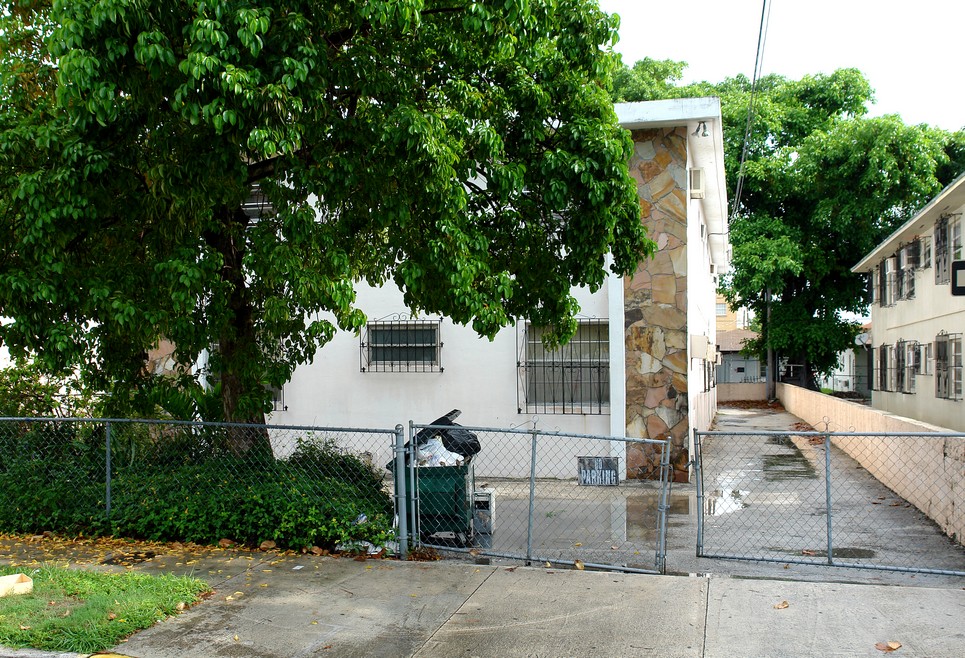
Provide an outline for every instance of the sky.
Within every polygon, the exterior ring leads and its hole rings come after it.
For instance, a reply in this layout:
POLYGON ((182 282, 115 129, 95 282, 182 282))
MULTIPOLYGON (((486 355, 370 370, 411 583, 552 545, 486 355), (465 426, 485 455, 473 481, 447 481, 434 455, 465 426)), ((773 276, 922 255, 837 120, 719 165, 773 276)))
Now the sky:
MULTIPOLYGON (((958 0, 917 0, 908 4, 867 0, 768 0, 770 9, 761 71, 798 79, 806 74, 829 73, 838 68, 857 68, 863 72, 875 90, 876 103, 869 108, 872 116, 898 113, 907 124, 925 123, 955 132, 965 127, 965 86, 961 72, 965 59, 960 32, 965 28, 965 3, 958 0)), ((616 47, 628 66, 645 57, 687 61, 683 83, 702 81, 717 82, 740 73, 752 76, 764 0, 688 0, 681 2, 638 0, 598 0, 604 11, 621 15, 620 40, 616 47)))

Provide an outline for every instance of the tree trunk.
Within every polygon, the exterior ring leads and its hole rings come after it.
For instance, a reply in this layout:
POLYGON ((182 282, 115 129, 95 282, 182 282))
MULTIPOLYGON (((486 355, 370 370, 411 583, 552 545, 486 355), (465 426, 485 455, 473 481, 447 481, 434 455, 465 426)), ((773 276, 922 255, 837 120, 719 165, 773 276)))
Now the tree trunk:
POLYGON ((246 366, 258 362, 260 356, 254 326, 254 314, 245 279, 243 267, 249 218, 240 207, 235 209, 224 209, 219 233, 206 234, 206 241, 222 255, 221 277, 230 293, 227 301, 228 319, 220 330, 219 344, 221 395, 225 422, 250 424, 255 427, 232 427, 227 431, 228 450, 236 456, 249 455, 253 451, 265 455, 271 455, 271 448, 263 411, 252 409, 250 401, 246 404, 246 394, 252 392, 252 387, 262 385, 246 366))

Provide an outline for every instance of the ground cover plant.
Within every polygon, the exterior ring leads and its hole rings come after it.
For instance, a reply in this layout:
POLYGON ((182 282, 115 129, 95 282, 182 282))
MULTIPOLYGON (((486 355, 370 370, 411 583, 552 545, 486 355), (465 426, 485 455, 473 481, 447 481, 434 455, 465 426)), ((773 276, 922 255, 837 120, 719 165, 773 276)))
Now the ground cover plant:
POLYGON ((0 646, 86 653, 105 650, 137 631, 149 627, 197 602, 208 589, 207 583, 193 578, 166 574, 155 576, 137 573, 109 573, 77 570, 47 565, 32 569, 0 566, 0 576, 23 572, 33 579, 33 593, 0 597, 0 646))

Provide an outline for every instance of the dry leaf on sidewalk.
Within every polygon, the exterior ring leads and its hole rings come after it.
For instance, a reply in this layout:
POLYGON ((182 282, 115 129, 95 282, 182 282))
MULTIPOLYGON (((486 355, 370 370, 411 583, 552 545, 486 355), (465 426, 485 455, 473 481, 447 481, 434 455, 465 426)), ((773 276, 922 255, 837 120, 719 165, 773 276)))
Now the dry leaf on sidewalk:
POLYGON ((779 603, 778 603, 773 606, 776 609, 785 609, 789 607, 789 602, 785 600, 779 603))
POLYGON ((880 642, 875 644, 875 648, 883 652, 892 652, 902 647, 901 643, 894 641, 890 641, 888 642, 880 642))

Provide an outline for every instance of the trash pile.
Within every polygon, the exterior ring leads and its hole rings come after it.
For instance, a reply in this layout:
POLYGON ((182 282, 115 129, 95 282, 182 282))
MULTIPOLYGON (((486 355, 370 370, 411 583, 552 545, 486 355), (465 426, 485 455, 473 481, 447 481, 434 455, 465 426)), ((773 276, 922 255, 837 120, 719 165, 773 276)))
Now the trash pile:
POLYGON ((470 463, 473 456, 480 452, 481 446, 477 436, 453 421, 462 413, 459 409, 454 409, 447 414, 433 421, 430 425, 443 427, 431 427, 421 430, 415 437, 417 463, 421 467, 460 466, 470 463))

